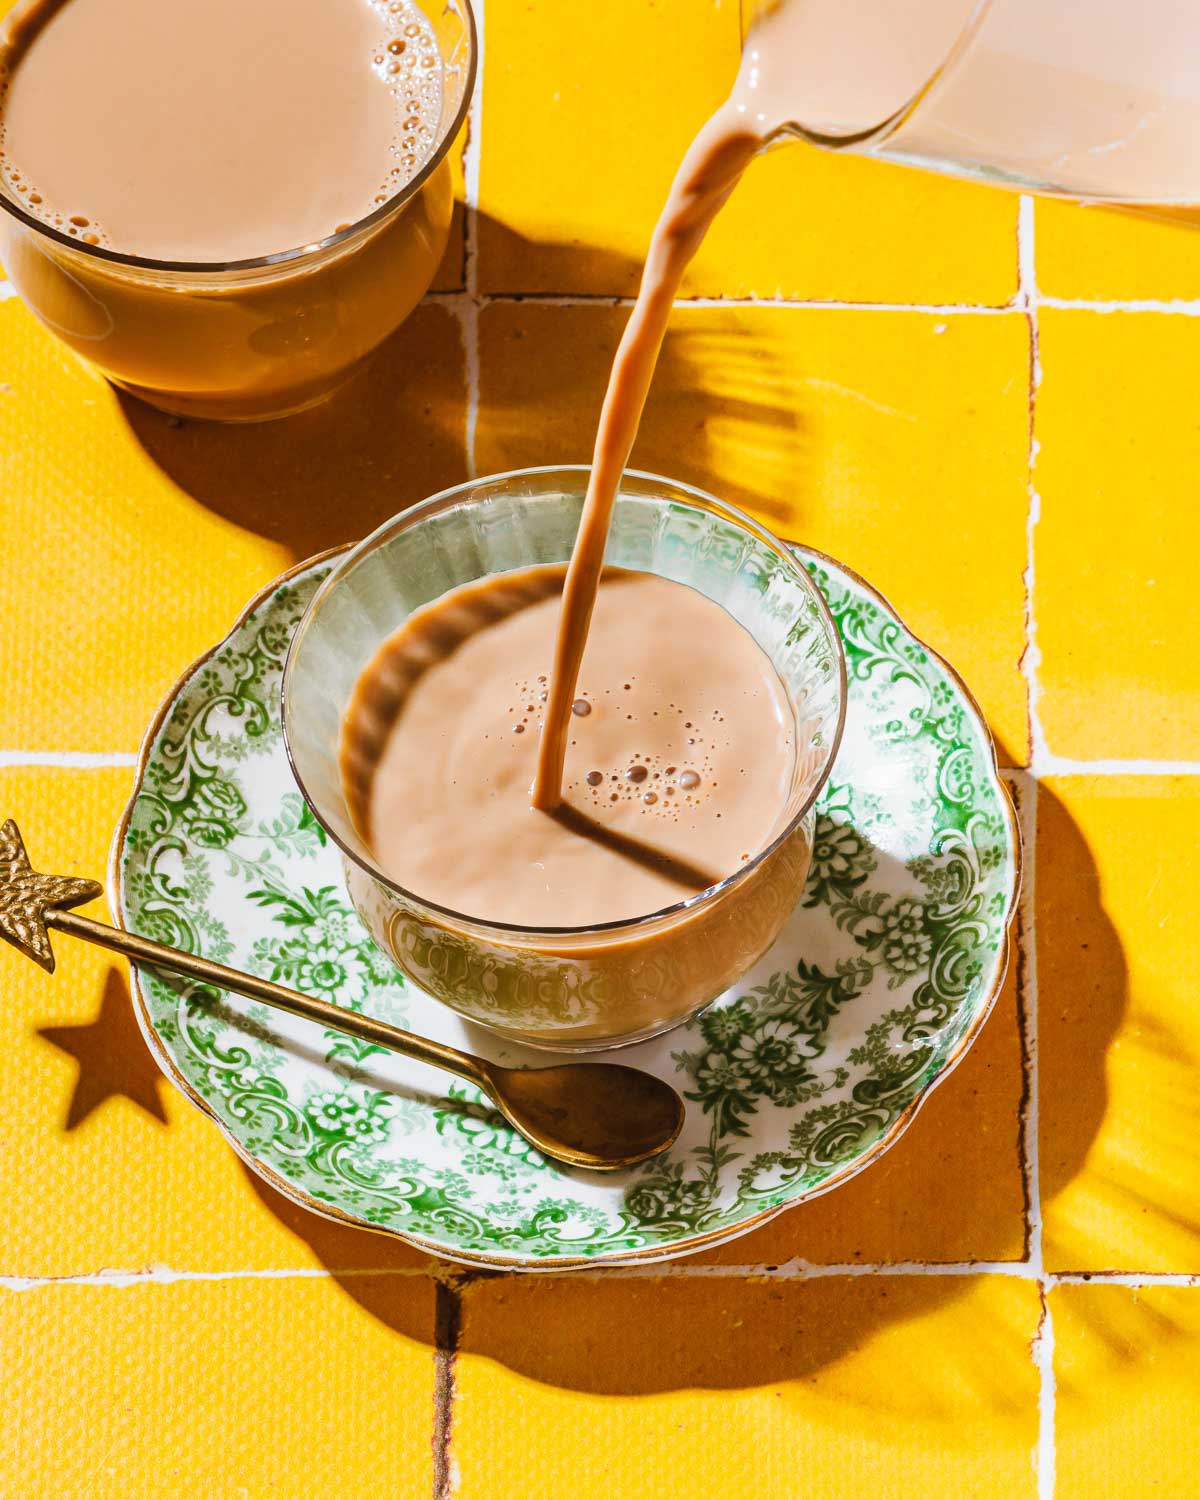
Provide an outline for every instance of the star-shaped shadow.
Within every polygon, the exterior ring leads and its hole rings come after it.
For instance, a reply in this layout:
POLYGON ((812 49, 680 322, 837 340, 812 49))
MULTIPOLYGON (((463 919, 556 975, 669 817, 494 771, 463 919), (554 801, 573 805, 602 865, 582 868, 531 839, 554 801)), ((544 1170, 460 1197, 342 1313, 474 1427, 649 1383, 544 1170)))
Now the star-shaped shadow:
POLYGON ((64 1127, 69 1132, 110 1097, 123 1096, 165 1125, 168 1121, 159 1091, 163 1077, 146 1047, 135 1020, 126 982, 117 968, 109 968, 98 1014, 94 1020, 84 1024, 38 1028, 37 1034, 63 1052, 75 1058, 79 1072, 64 1127))

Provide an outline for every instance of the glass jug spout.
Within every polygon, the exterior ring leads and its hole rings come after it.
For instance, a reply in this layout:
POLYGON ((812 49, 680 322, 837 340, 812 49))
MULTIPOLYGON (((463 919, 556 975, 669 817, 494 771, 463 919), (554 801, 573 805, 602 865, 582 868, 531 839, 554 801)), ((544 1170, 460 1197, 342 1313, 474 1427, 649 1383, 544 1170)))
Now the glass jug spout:
POLYGON ((1125 206, 1186 207, 1200 203, 1200 5, 1191 0, 1088 0, 909 0, 742 0, 743 82, 759 70, 771 95, 759 112, 769 120, 768 146, 794 137, 829 149, 853 151, 1020 190, 1125 206))

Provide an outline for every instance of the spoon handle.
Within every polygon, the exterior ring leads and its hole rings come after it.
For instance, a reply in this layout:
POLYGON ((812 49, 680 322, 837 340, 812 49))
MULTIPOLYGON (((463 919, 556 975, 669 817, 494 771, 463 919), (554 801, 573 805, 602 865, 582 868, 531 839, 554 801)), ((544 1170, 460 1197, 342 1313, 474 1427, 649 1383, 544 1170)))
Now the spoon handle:
POLYGON ((43 915, 47 925, 127 957, 132 961, 169 970, 260 1001, 326 1027, 457 1074, 491 1092, 479 1060, 456 1049, 400 1029, 369 1016, 348 1011, 323 1000, 281 986, 267 980, 90 919, 70 910, 50 909, 43 915))

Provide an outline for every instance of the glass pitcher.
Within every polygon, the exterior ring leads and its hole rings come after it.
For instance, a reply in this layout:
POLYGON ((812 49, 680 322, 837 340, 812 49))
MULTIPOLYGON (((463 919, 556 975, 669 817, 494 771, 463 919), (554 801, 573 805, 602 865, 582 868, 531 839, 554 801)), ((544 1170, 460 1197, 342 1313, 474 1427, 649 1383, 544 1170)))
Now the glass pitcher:
POLYGON ((785 53, 787 125, 774 137, 793 136, 823 147, 852 151, 1027 191, 1147 209, 1176 218, 1178 209, 1200 203, 1200 0, 860 0, 742 0, 746 63, 754 64, 754 49, 771 47, 773 72, 779 77, 780 49, 785 53))

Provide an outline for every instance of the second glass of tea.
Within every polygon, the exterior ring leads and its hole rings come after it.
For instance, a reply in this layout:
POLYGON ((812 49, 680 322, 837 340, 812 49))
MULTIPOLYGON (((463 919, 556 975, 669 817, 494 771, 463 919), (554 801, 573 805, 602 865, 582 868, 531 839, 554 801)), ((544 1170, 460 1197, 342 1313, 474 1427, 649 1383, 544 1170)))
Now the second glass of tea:
POLYGON ((205 0, 28 0, 9 12, 0 47, 0 260, 23 301, 48 328, 117 385, 173 415, 249 422, 286 415, 317 403, 348 379, 426 294, 448 244, 453 208, 451 153, 469 104, 476 68, 476 33, 468 0, 205 0), (370 165, 353 158, 374 131, 370 165))

